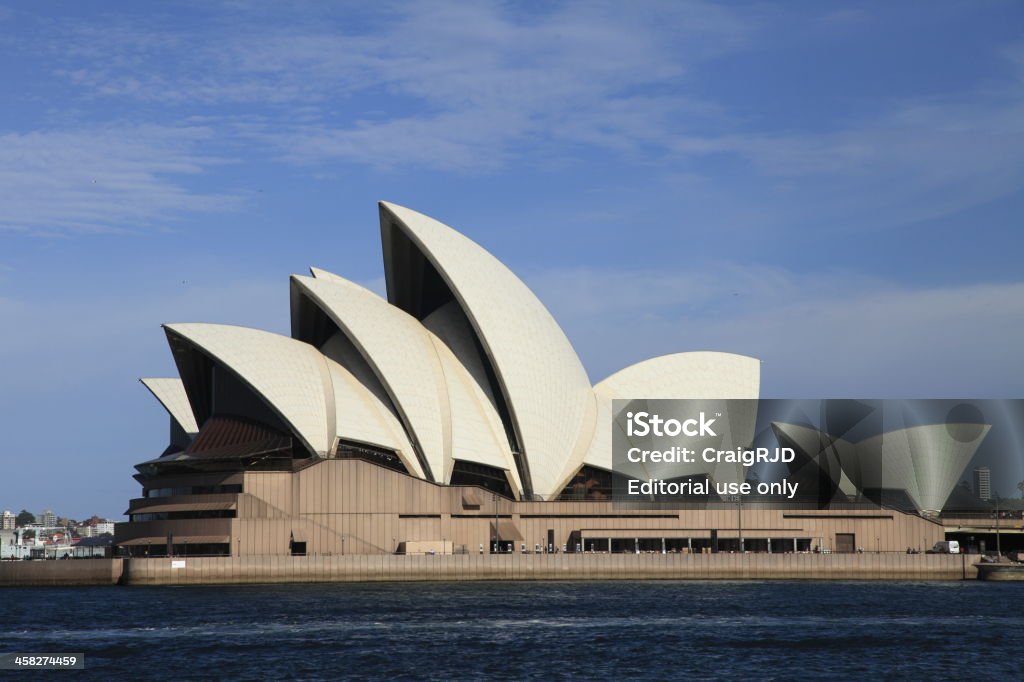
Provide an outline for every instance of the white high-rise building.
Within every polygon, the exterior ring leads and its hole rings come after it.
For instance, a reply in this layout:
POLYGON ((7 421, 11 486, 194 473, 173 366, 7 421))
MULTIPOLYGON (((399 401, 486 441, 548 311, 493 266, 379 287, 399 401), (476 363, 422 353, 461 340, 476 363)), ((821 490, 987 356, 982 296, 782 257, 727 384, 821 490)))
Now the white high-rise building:
POLYGON ((8 510, 4 510, 0 519, 0 529, 5 530, 13 530, 16 526, 16 515, 12 512, 8 510))
POLYGON ((975 496, 980 500, 987 501, 991 499, 991 476, 989 467, 979 467, 974 469, 973 476, 973 487, 975 496))
POLYGON ((105 534, 113 535, 114 531, 114 523, 109 521, 103 521, 91 526, 85 526, 80 529, 80 533, 85 537, 96 537, 105 534))

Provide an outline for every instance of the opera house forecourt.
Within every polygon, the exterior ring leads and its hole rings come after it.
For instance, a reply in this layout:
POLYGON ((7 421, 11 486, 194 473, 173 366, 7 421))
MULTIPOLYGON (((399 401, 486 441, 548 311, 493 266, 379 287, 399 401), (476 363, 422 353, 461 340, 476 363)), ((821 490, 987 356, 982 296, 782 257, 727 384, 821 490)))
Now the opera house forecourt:
POLYGON ((946 448, 943 430, 909 429, 899 437, 907 454, 924 439, 938 442, 934 466, 909 466, 912 457, 890 451, 883 466, 865 466, 884 449, 870 441, 851 443, 808 427, 772 422, 783 456, 775 466, 787 480, 780 503, 755 504, 759 484, 751 485, 756 455, 695 457, 693 463, 615 462, 620 440, 639 453, 659 450, 659 437, 624 429, 625 407, 707 401, 713 411, 683 427, 701 452, 742 452, 755 441, 761 362, 753 358, 719 352, 683 352, 642 361, 593 384, 561 327, 529 288, 500 261, 461 233, 423 214, 387 202, 378 207, 387 299, 324 269, 290 279, 291 336, 213 323, 168 323, 163 327, 179 376, 140 380, 170 415, 170 441, 164 453, 136 465, 141 494, 126 509, 130 521, 116 525, 115 549, 129 561, 148 558, 188 570, 198 561, 228 558, 237 565, 261 566, 259 576, 327 560, 387 571, 399 561, 452 558, 489 562, 574 561, 601 567, 619 555, 700 559, 704 554, 786 555, 793 560, 872 550, 905 560, 907 548, 931 547, 947 537, 937 514, 984 435, 984 428, 946 448), (629 503, 615 492, 625 480, 688 482, 687 496, 629 503), (910 503, 891 506, 870 491, 896 486, 910 503), (746 484, 750 501, 719 494, 746 484))

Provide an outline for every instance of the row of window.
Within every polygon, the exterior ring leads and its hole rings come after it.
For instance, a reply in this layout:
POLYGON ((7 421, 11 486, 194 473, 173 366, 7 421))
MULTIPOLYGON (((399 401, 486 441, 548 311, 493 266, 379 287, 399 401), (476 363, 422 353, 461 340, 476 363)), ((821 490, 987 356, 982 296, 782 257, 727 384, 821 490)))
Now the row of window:
MULTIPOLYGON (((175 543, 172 547, 171 556, 182 557, 225 556, 230 556, 230 545, 225 543, 182 544, 175 543)), ((119 555, 124 556, 145 558, 146 557, 168 557, 168 550, 167 543, 161 544, 128 546, 119 548, 119 555)))
POLYGON ((143 489, 143 498, 155 498, 184 495, 194 495, 236 493, 243 493, 243 488, 241 484, 227 484, 221 485, 185 486, 143 489))
POLYGON ((131 522, 163 521, 170 520, 203 519, 232 518, 236 518, 236 510, 191 510, 189 511, 178 511, 146 513, 131 514, 130 517, 131 522))

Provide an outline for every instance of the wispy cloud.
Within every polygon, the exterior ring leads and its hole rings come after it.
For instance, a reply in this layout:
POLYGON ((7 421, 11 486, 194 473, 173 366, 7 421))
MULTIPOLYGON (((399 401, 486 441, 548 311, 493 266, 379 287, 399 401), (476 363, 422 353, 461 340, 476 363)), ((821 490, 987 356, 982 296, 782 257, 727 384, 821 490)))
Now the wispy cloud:
POLYGON ((686 93, 685 76, 694 65, 742 45, 752 28, 725 10, 697 3, 661 7, 671 16, 614 5, 562 7, 542 17, 522 21, 500 5, 414 4, 368 44, 360 66, 380 95, 416 103, 408 114, 378 118, 366 116, 350 122, 331 118, 292 127, 272 136, 290 159, 311 162, 335 158, 381 167, 409 165, 461 170, 500 167, 529 153, 544 156, 551 144, 589 146, 628 152, 656 142, 670 118, 682 113, 705 116, 716 111, 711 104, 686 93), (673 23, 673 32, 663 30, 664 20, 673 23))
POLYGON ((535 273, 529 280, 570 336, 596 381, 630 363, 656 355, 692 350, 723 350, 756 356, 763 360, 762 395, 777 397, 1017 397, 1019 378, 1006 368, 1018 367, 1024 335, 1024 283, 980 284, 957 287, 912 288, 844 272, 802 275, 775 268, 745 268, 732 264, 718 264, 678 274, 612 270, 535 273))
POLYGON ((45 234, 124 231, 151 227, 190 212, 226 210, 238 205, 239 197, 191 189, 182 179, 202 173, 220 161, 203 152, 202 145, 212 135, 208 129, 196 127, 166 127, 150 125, 124 128, 107 127, 88 129, 41 131, 0 135, 0 229, 45 234))
POLYGON ((148 29, 117 18, 101 25, 61 25, 62 40, 50 44, 61 75, 94 96, 165 102, 171 105, 243 105, 301 107, 305 115, 284 124, 275 117, 237 128, 276 146, 287 159, 309 163, 340 160, 382 167, 409 165, 457 169, 497 167, 518 156, 523 145, 540 152, 552 141, 630 150, 653 142, 673 114, 709 114, 715 107, 685 92, 684 77, 698 63, 742 46, 753 27, 729 10, 700 2, 672 3, 560 5, 532 15, 502 3, 423 2, 385 5, 365 18, 322 16, 321 20, 257 21, 250 15, 213 18, 202 32, 187 34, 148 29), (381 111, 349 106, 355 96, 380 103, 381 111))
POLYGON ((1000 90, 960 93, 927 101, 902 103, 880 115, 858 121, 855 125, 828 133, 747 133, 712 136, 678 136, 670 143, 675 152, 684 157, 730 156, 745 161, 756 175, 763 179, 762 189, 771 188, 776 202, 801 205, 801 210, 822 223, 841 226, 884 227, 940 216, 1005 195, 1024 185, 1024 89, 1017 84, 1000 90))
MULTIPOLYGON (((839 229, 882 228, 942 216, 1012 193, 1024 183, 1024 49, 1018 43, 1000 49, 1006 68, 997 78, 915 98, 874 101, 855 115, 833 111, 806 127, 731 107, 706 76, 719 59, 772 47, 788 15, 755 6, 737 8, 703 3, 566 3, 527 10, 503 3, 387 3, 363 9, 308 5, 300 13, 272 6, 191 5, 203 20, 201 30, 182 31, 171 15, 144 22, 126 13, 91 22, 56 20, 46 24, 45 40, 9 38, 26 55, 44 50, 55 73, 89 101, 129 103, 171 131, 182 117, 204 115, 205 133, 265 161, 283 159, 314 175, 330 165, 475 173, 582 164, 595 153, 635 168, 652 169, 651 190, 677 203, 720 212, 719 224, 747 225, 749 217, 768 230, 811 222, 839 229)), ((115 215, 90 216, 96 206, 67 188, 71 208, 85 208, 85 218, 75 221, 73 210, 53 221, 53 201, 37 227, 29 223, 34 210, 0 218, 6 227, 44 229, 55 222, 78 222, 76 229, 120 229, 140 218, 114 200, 115 215)), ((231 202, 229 197, 192 193, 173 172, 144 173, 144 186, 157 200, 136 203, 205 211, 231 202)), ((801 18, 809 30, 871 33, 874 19, 858 10, 837 9, 801 18)), ((195 155, 195 132, 176 132, 153 151, 195 155)), ((207 169, 209 161, 196 158, 191 165, 207 169)), ((116 144, 113 153, 135 157, 116 144)), ((851 98, 862 97, 851 83, 851 98)))

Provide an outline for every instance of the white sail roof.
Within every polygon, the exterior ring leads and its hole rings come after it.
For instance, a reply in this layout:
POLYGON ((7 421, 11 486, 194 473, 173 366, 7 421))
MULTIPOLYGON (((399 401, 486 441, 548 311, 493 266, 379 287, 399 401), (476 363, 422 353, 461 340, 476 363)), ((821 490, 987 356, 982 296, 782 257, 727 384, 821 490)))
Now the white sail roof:
MULTIPOLYGON (((508 471, 514 493, 518 496, 522 488, 500 418, 484 391, 456 357, 451 349, 417 320, 368 291, 331 273, 313 268, 315 278, 295 277, 294 283, 334 321, 375 374, 374 379, 385 388, 395 409, 409 420, 409 428, 418 434, 419 444, 431 443, 428 458, 434 480, 444 483, 450 482, 453 464, 456 459, 487 465, 508 471)), ((344 363, 349 359, 333 338, 327 341, 321 350, 344 363)), ((339 435, 347 437, 346 427, 339 423, 339 435)), ((352 376, 354 380, 366 383, 368 378, 352 376)))
POLYGON ((313 346, 288 337, 256 329, 226 325, 197 323, 163 325, 168 331, 184 339, 233 372, 258 395, 288 425, 311 452, 324 456, 332 450, 335 431, 335 416, 334 393, 326 358, 313 346))
MULTIPOLYGON (((590 438, 596 407, 589 379, 573 348, 553 317, 527 286, 496 258, 471 240, 438 221, 404 207, 381 202, 381 226, 385 241, 390 240, 389 229, 399 229, 412 241, 442 277, 470 321, 494 371, 507 406, 512 425, 523 449, 533 493, 545 496, 556 495, 565 464, 590 438)), ((385 263, 390 301, 396 300, 392 286, 413 275, 393 266, 389 251, 385 248, 385 263)))
POLYGON ((837 456, 841 469, 840 490, 849 495, 865 490, 904 490, 921 512, 939 513, 953 489, 992 426, 983 424, 946 423, 922 425, 890 431, 853 443, 809 427, 775 422, 772 426, 811 456, 823 451, 832 470, 837 456))
POLYGON ((826 470, 831 476, 838 476, 836 483, 840 491, 847 496, 853 496, 857 494, 856 486, 847 474, 843 462, 849 467, 852 457, 856 457, 856 445, 847 440, 831 435, 810 427, 782 422, 773 422, 772 426, 777 432, 790 440, 809 457, 818 460, 818 466, 826 470))
POLYGON ((499 415, 482 390, 448 347, 437 337, 432 338, 442 365, 445 377, 451 422, 451 447, 449 461, 460 460, 478 463, 507 471, 511 488, 516 498, 522 496, 522 484, 499 415))
MULTIPOLYGON (((616 399, 705 399, 710 400, 755 399, 759 398, 760 361, 755 358, 728 353, 699 351, 660 356, 629 366, 608 377, 594 387, 598 407, 593 436, 588 448, 579 460, 569 463, 563 473, 562 480, 567 482, 583 464, 611 470, 612 466, 613 429, 618 425, 612 410, 612 401, 616 399)), ((730 436, 739 440, 753 433, 756 411, 738 421, 743 426, 730 436)), ((725 478, 725 472, 720 472, 720 478, 725 478)))
POLYGON ((445 457, 451 446, 450 418, 443 370, 429 333, 417 320, 366 289, 339 277, 309 277, 293 276, 292 281, 327 314, 360 352, 387 391, 403 422, 414 446, 418 448, 433 481, 444 483, 452 465, 445 457))
POLYGON ((183 384, 180 378, 143 378, 139 381, 151 392, 167 411, 170 416, 187 435, 194 436, 199 429, 183 384))
POLYGON ((363 385, 349 370, 328 358, 327 363, 331 375, 335 398, 337 435, 345 439, 369 444, 392 450, 396 452, 409 473, 423 479, 424 474, 414 450, 399 421, 383 402, 363 385))
POLYGON ((860 488, 904 489, 922 512, 939 513, 957 482, 992 426, 981 424, 942 423, 912 427, 884 433, 856 443, 856 456, 863 465, 855 469, 849 461, 842 464, 860 488))

